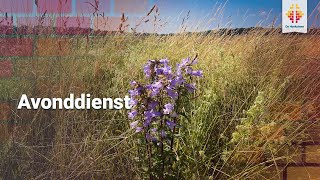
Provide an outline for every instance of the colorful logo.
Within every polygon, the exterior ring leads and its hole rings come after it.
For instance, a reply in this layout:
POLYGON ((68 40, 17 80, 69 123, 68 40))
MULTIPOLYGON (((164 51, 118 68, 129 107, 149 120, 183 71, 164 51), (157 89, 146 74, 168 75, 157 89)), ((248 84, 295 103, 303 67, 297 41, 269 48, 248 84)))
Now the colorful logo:
POLYGON ((303 11, 301 10, 299 5, 297 4, 293 4, 290 6, 290 10, 288 11, 287 11, 286 15, 290 20, 293 23, 298 23, 304 15, 303 11))

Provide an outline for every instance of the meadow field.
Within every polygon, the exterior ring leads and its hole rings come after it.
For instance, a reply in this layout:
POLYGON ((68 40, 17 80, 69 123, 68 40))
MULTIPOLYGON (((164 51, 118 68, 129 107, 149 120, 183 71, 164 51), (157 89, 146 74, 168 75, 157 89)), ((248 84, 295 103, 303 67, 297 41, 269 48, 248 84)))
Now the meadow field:
MULTIPOLYGON (((128 94, 129 82, 134 79, 143 79, 143 65, 150 59, 169 58, 173 66, 183 58, 198 56, 197 68, 203 70, 204 77, 198 81, 198 91, 185 107, 188 118, 182 118, 180 132, 183 136, 177 143, 179 162, 179 179, 280 179, 283 166, 278 165, 296 161, 300 151, 292 143, 310 141, 318 134, 310 135, 308 130, 316 125, 319 118, 320 57, 319 34, 299 35, 283 35, 271 30, 253 29, 246 34, 230 35, 210 33, 183 33, 172 35, 142 35, 130 33, 117 33, 87 38, 74 36, 66 38, 68 44, 59 49, 54 43, 38 46, 36 52, 41 50, 43 54, 14 59, 14 77, 0 80, 1 98, 5 100, 12 100, 13 106, 21 93, 28 93, 33 97, 64 97, 71 93, 89 93, 96 97, 123 97, 128 94), (44 55, 57 51, 64 55, 55 58, 44 55)), ((133 137, 135 133, 129 126, 126 110, 116 111, 108 110, 104 111, 44 110, 22 110, 14 113, 14 123, 2 124, 6 131, 2 133, 3 142, 0 151, 0 173, 2 179, 43 179, 47 178, 68 179, 139 179, 142 170, 135 161, 138 145, 133 137)))
MULTIPOLYGON (((124 97, 130 88, 130 81, 135 80, 145 81, 142 67, 150 60, 169 59, 173 67, 183 59, 197 57, 199 63, 194 67, 203 71, 203 78, 197 80, 197 91, 188 99, 184 100, 183 115, 179 120, 178 137, 174 144, 175 162, 170 167, 176 174, 170 179, 281 179, 286 168, 292 163, 303 164, 311 159, 319 159, 320 109, 320 35, 317 29, 307 34, 281 34, 279 28, 251 28, 241 33, 227 30, 202 32, 167 34, 123 32, 124 19, 117 31, 95 35, 57 35, 46 33, 44 35, 23 33, 29 31, 28 26, 18 28, 14 36, 1 35, 0 44, 0 118, 1 122, 0 171, 0 179, 145 179, 145 170, 138 160, 137 156, 145 156, 140 153, 135 131, 130 126, 127 110, 15 110, 21 94, 26 94, 30 97, 66 97, 70 94, 90 93, 92 97, 124 97), (303 144, 314 144, 313 155, 309 157, 303 144), (13 71, 5 71, 5 67, 13 67, 13 71), (18 55, 9 58, 14 52, 18 55)), ((314 174, 310 177, 315 177, 320 174, 314 174)))

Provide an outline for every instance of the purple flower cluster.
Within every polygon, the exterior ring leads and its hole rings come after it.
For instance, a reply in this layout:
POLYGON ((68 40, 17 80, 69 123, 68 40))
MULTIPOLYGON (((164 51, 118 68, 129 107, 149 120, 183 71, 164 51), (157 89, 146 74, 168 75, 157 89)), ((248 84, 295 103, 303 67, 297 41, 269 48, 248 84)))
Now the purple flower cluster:
POLYGON ((130 104, 132 108, 131 112, 129 112, 128 116, 131 121, 130 126, 133 130, 134 128, 137 133, 144 132, 145 138, 149 141, 157 141, 161 138, 166 137, 168 133, 172 133, 177 125, 177 121, 178 111, 177 106, 180 96, 182 96, 184 92, 192 93, 196 90, 196 86, 192 82, 193 77, 202 77, 203 75, 202 71, 193 70, 192 65, 198 63, 196 59, 187 58, 177 65, 175 71, 169 64, 169 59, 155 60, 149 60, 144 67, 144 73, 148 83, 147 84, 139 83, 135 81, 131 81, 131 89, 129 92, 131 97, 130 104))

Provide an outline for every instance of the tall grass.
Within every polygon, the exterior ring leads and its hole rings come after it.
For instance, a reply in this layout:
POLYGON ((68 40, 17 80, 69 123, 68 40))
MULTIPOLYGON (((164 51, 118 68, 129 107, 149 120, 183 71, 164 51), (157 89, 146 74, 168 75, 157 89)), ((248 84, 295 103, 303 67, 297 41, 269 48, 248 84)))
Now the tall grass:
MULTIPOLYGON (((275 31, 269 30, 253 29, 247 34, 238 35, 222 34, 185 33, 163 36, 157 35, 115 34, 87 38, 72 36, 72 56, 55 58, 33 57, 28 59, 22 58, 15 59, 16 73, 21 76, 35 79, 33 86, 33 97, 63 97, 71 93, 79 94, 85 92, 97 97, 122 97, 127 94, 130 80, 143 78, 142 65, 149 59, 168 58, 175 63, 188 56, 198 55, 199 63, 197 68, 204 70, 204 77, 198 84, 200 95, 191 100, 190 106, 184 108, 189 119, 182 119, 181 133, 183 137, 177 144, 181 150, 178 155, 180 179, 257 179, 279 177, 276 172, 282 170, 277 164, 291 162, 296 156, 295 150, 291 150, 290 142, 307 139, 304 132, 310 124, 310 120, 299 122, 294 120, 309 120, 309 116, 300 116, 291 105, 300 104, 297 108, 308 107, 320 96, 315 89, 320 86, 319 76, 314 75, 320 70, 311 63, 319 63, 319 35, 313 34, 303 36, 279 34, 275 31), (312 68, 307 68, 310 63, 312 68)), ((16 119, 21 121, 28 120, 25 126, 16 126, 14 136, 0 148, 0 173, 2 179, 43 179, 47 178, 68 179, 139 179, 140 168, 136 165, 137 145, 132 137, 134 132, 130 129, 126 111, 73 111, 69 110, 45 111, 40 109, 36 111, 24 111, 17 114, 16 119)))

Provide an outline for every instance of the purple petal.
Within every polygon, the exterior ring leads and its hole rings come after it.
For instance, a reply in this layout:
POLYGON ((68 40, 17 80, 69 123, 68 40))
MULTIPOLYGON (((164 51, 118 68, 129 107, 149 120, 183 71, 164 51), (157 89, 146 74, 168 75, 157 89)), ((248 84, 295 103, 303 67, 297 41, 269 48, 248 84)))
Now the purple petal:
POLYGON ((161 134, 161 137, 165 138, 167 135, 165 131, 163 130, 162 129, 160 136, 161 134))
POLYGON ((152 109, 152 117, 158 117, 162 115, 161 112, 153 111, 152 109))
POLYGON ((171 97, 173 99, 177 99, 178 97, 178 93, 169 87, 166 89, 166 90, 169 97, 171 97))
POLYGON ((186 70, 187 75, 188 74, 192 74, 193 70, 191 67, 188 67, 186 70))
POLYGON ((171 80, 170 85, 171 88, 175 88, 180 85, 184 83, 185 81, 185 79, 181 76, 177 76, 175 79, 171 80))
POLYGON ((157 128, 152 128, 151 131, 155 133, 157 132, 157 128))
POLYGON ((153 113, 150 111, 145 111, 144 114, 145 120, 150 120, 150 122, 153 116, 153 113))
POLYGON ((131 119, 134 119, 137 115, 138 114, 137 111, 132 111, 128 113, 128 117, 131 119))
POLYGON ((159 103, 155 101, 153 101, 149 103, 148 106, 149 109, 155 109, 158 105, 159 103))
POLYGON ((169 62, 169 60, 167 59, 161 59, 160 62, 162 64, 168 64, 169 62))
POLYGON ((190 74, 194 76, 203 77, 203 72, 198 70, 199 71, 192 71, 190 74))
POLYGON ((153 97, 157 96, 160 92, 160 89, 152 89, 150 96, 153 97))
POLYGON ((142 89, 140 86, 139 88, 131 90, 129 90, 129 93, 131 97, 133 97, 137 96, 141 94, 140 92, 142 89))
POLYGON ((165 66, 163 69, 163 73, 164 75, 168 75, 172 73, 171 68, 172 70, 171 66, 165 66))
POLYGON ((180 63, 181 66, 185 66, 189 63, 190 59, 189 56, 188 58, 182 60, 181 65, 180 63))
POLYGON ((130 122, 130 126, 132 129, 136 128, 139 122, 140 121, 135 121, 131 123, 130 122))
POLYGON ((136 81, 131 81, 130 84, 133 88, 134 87, 138 84, 136 81))
POLYGON ((129 102, 129 105, 133 107, 137 105, 138 103, 138 101, 132 98, 131 98, 129 102))
POLYGON ((186 89, 190 92, 194 92, 196 89, 195 85, 193 84, 185 84, 186 89))
POLYGON ((148 142, 149 141, 152 139, 152 136, 148 133, 145 135, 148 142))
POLYGON ((155 71, 157 75, 162 75, 164 73, 163 68, 156 68, 155 66, 155 71))
POLYGON ((157 142, 159 140, 155 137, 152 137, 152 142, 157 142))
POLYGON ((163 109, 164 114, 170 114, 174 108, 175 107, 171 104, 169 103, 165 105, 164 104, 165 109, 163 109))
POLYGON ((161 82, 160 81, 155 83, 152 85, 153 88, 158 89, 162 88, 163 86, 161 82))
POLYGON ((144 123, 143 124, 144 127, 146 127, 150 126, 151 122, 151 119, 145 119, 144 123))
POLYGON ((167 120, 166 123, 167 127, 168 126, 172 131, 176 125, 177 124, 171 121, 167 120))
POLYGON ((142 131, 143 129, 143 127, 136 127, 136 133, 138 133, 142 131))
POLYGON ((148 76, 148 79, 151 75, 151 64, 149 61, 144 67, 144 72, 147 78, 148 76))

